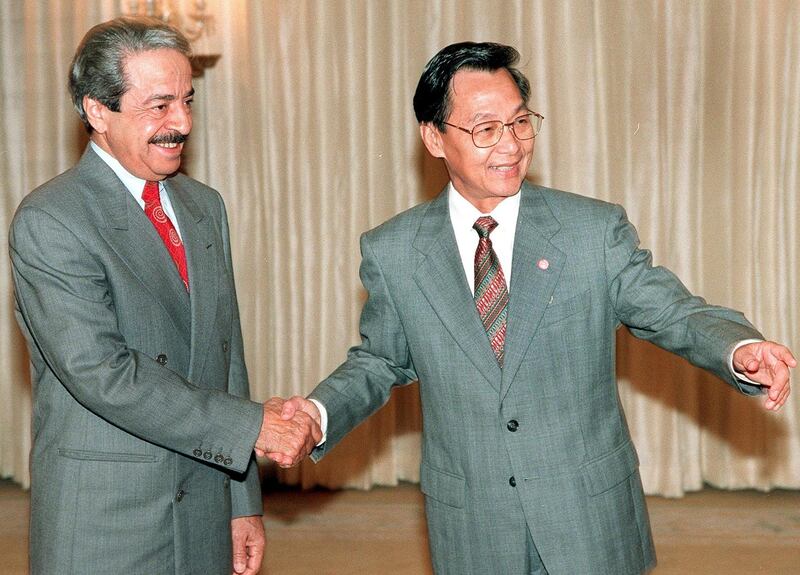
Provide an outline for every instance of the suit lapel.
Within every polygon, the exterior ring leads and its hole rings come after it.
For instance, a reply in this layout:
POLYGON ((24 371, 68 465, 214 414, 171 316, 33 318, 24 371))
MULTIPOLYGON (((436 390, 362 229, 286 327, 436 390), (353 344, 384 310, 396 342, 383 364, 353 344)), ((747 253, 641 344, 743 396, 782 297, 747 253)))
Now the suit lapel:
POLYGON ((215 332, 212 328, 217 312, 218 259, 214 250, 215 244, 211 218, 206 215, 192 198, 191 193, 174 177, 166 182, 168 192, 180 227, 185 249, 191 297, 191 354, 189 374, 189 381, 199 381, 202 374, 208 347, 215 332))
POLYGON ((433 200, 424 216, 413 245, 420 252, 426 256, 413 277, 432 308, 460 348, 491 385, 500 391, 501 371, 498 365, 479 317, 465 277, 450 219, 446 190, 433 200))
POLYGON ((157 302, 173 320, 183 333, 189 334, 189 304, 188 297, 174 263, 152 224, 114 172, 88 147, 78 166, 78 170, 91 201, 96 202, 108 228, 106 239, 117 254, 152 295, 152 301, 157 302))
POLYGON ((501 395, 502 402, 518 370, 555 288, 566 260, 566 254, 548 241, 560 229, 560 225, 538 189, 524 182, 523 187, 514 245, 505 354, 501 395))

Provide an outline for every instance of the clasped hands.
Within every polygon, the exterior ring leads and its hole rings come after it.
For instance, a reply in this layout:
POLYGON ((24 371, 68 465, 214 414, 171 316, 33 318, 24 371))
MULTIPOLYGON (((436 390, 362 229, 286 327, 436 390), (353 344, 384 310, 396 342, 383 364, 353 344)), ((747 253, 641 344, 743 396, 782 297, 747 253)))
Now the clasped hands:
POLYGON ((314 403, 300 396, 296 396, 286 400, 275 396, 263 404, 263 417, 261 430, 255 444, 254 451, 258 456, 268 458, 276 462, 280 467, 287 468, 295 466, 308 456, 322 438, 320 412, 314 403))

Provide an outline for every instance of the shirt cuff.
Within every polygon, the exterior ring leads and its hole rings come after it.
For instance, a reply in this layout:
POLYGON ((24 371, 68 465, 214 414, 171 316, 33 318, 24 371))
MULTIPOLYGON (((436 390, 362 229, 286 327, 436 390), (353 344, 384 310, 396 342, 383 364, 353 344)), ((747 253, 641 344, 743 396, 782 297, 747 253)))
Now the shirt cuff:
POLYGON ((320 413, 320 426, 322 433, 322 437, 320 441, 315 445, 318 447, 325 443, 327 438, 328 415, 325 406, 321 403, 315 399, 310 399, 317 407, 320 413))
POLYGON ((760 386, 761 384, 752 380, 743 374, 735 370, 733 364, 733 357, 736 350, 743 346, 752 343, 764 341, 760 339, 746 339, 738 342, 732 349, 728 358, 728 367, 731 374, 734 378, 755 385, 760 386))

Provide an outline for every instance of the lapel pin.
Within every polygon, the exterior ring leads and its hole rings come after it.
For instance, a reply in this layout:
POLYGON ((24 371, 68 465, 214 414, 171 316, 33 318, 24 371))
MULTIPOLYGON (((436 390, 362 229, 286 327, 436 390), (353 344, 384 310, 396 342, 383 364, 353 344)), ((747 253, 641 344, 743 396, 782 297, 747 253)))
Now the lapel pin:
POLYGON ((550 264, 548 260, 546 259, 540 259, 537 263, 537 267, 541 270, 546 270, 548 269, 550 264))

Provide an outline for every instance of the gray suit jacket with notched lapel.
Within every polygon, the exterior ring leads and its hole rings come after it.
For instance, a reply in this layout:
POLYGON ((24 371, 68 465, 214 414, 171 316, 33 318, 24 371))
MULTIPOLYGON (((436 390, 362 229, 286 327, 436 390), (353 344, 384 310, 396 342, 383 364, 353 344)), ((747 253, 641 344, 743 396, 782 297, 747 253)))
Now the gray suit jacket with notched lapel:
POLYGON ((231 573, 231 516, 256 515, 262 511, 258 471, 251 451, 263 417, 260 404, 250 401, 232 270, 226 213, 219 193, 180 174, 165 181, 185 245, 191 293, 187 293, 172 260, 148 218, 110 168, 88 147, 78 165, 29 194, 20 205, 11 227, 10 242, 18 320, 28 342, 33 369, 33 447, 31 457, 31 572, 35 574, 226 574, 231 573))
POLYGON ((432 558, 437 574, 521 574, 528 527, 550 575, 626 575, 644 572, 656 563, 635 451, 617 395, 615 372, 615 331, 620 325, 708 370, 746 394, 758 394, 760 388, 732 379, 725 362, 732 347, 738 340, 761 337, 740 313, 711 305, 692 295, 669 270, 652 266, 650 252, 639 248, 638 236, 620 206, 524 183, 513 255, 504 368, 499 369, 478 315, 463 270, 448 213, 447 193, 401 214, 362 236, 361 280, 369 294, 361 316, 362 343, 349 351, 347 360, 311 394, 329 410, 327 440, 312 456, 319 460, 352 429, 387 400, 392 387, 419 379, 423 416, 421 488, 424 493, 432 558))

